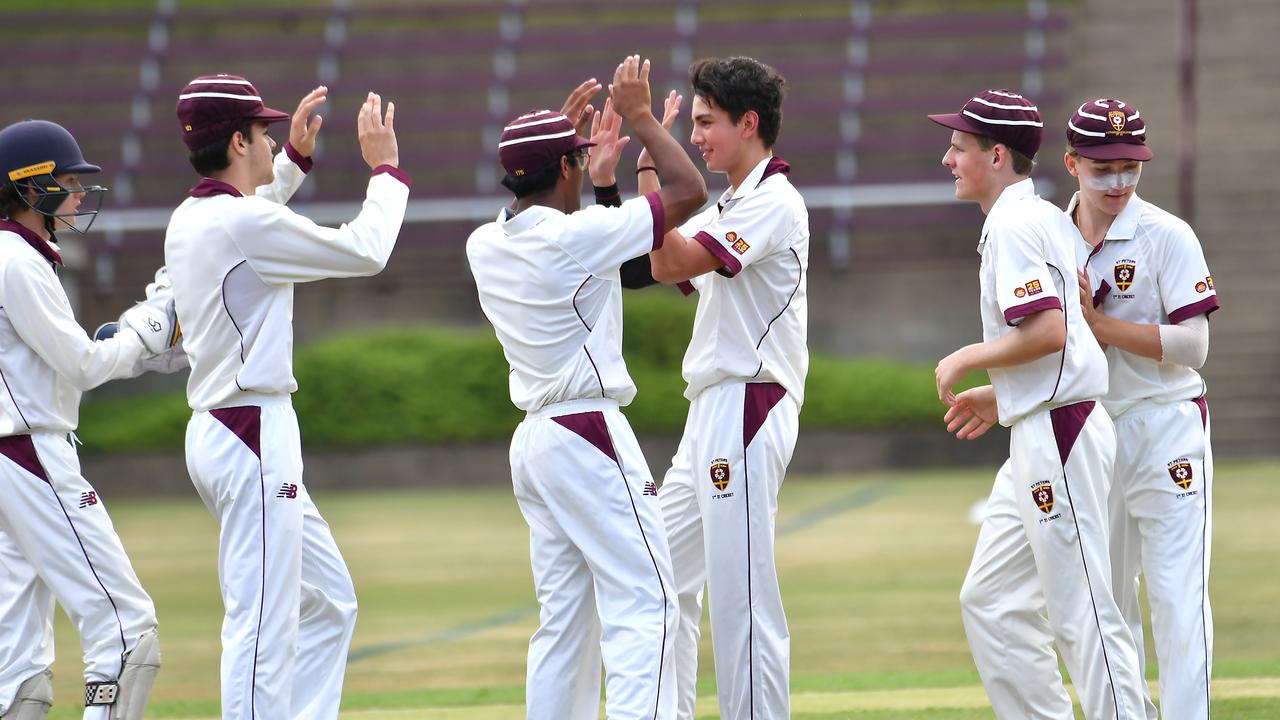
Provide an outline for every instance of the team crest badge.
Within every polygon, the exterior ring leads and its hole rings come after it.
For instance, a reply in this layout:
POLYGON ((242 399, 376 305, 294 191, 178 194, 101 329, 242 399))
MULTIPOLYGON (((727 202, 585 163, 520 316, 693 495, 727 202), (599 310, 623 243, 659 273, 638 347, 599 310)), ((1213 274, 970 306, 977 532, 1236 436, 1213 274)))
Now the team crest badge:
POLYGON ((1133 283, 1136 271, 1136 264, 1131 261, 1122 261, 1115 264, 1114 277, 1116 281, 1117 289, 1122 292, 1127 290, 1133 283))
POLYGON ((1032 494, 1033 500, 1038 508, 1046 514, 1050 513, 1053 509, 1054 503, 1053 489, 1049 482, 1042 482, 1032 487, 1032 494))
POLYGON ((710 467, 710 478, 713 485, 718 491, 724 491, 730 483, 730 466, 727 460, 723 459, 716 459, 710 467))
POLYGON ((1112 128, 1112 134, 1128 134, 1125 129, 1127 118, 1123 111, 1114 110, 1108 112, 1108 120, 1112 128))
POLYGON ((1188 461, 1180 460, 1169 465, 1168 469, 1173 482, 1181 489, 1186 490, 1191 484, 1193 480, 1192 466, 1188 461))
POLYGON ((1207 282, 1201 281, 1196 283, 1195 288, 1196 293, 1203 293, 1207 291, 1208 287, 1207 282))
POLYGON ((1021 286, 1014 288, 1014 296, 1020 299, 1026 295, 1026 290, 1021 286))

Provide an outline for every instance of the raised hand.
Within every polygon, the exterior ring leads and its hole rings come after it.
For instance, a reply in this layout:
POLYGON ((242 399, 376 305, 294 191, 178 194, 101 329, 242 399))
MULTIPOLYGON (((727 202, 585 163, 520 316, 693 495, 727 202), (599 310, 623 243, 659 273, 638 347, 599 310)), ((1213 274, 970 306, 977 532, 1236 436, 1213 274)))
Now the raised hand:
MULTIPOLYGON (((678 118, 683 97, 672 89, 664 101, 664 112, 660 125, 669 132, 678 118)), ((643 148, 637 161, 637 167, 648 167, 653 166, 653 162, 647 150, 643 148)))
POLYGON ((576 133, 582 136, 591 124, 596 111, 588 101, 603 88, 594 77, 578 85, 570 94, 562 107, 560 112, 574 124, 576 133))
POLYGON ((589 140, 595 144, 591 151, 588 169, 594 185, 601 187, 607 187, 616 183, 615 172, 623 150, 630 140, 630 136, 619 136, 623 118, 612 109, 612 99, 607 97, 603 110, 595 114, 592 120, 589 140))
POLYGON ((650 90, 648 79, 650 71, 650 63, 647 59, 641 62, 638 55, 627 56, 617 68, 612 82, 609 86, 610 93, 615 111, 633 125, 640 119, 647 115, 652 117, 650 90))
POLYGON ((291 120, 289 136, 289 142, 298 153, 304 157, 311 157, 314 152, 318 133, 323 122, 323 117, 319 115, 311 116, 327 99, 327 87, 319 86, 302 98, 291 120))
POLYGON ((398 144, 393 125, 395 107, 393 102, 388 102, 384 119, 381 96, 370 91, 360 110, 357 119, 358 137, 364 162, 373 170, 382 165, 389 165, 395 167, 399 166, 398 144))

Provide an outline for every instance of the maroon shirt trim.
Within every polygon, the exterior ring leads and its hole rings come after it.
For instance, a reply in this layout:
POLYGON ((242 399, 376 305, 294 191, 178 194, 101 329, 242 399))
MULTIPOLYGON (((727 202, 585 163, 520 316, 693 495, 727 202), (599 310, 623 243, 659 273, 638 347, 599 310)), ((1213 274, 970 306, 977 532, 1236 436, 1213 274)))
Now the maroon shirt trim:
POLYGON ((1106 296, 1110 292, 1111 288, 1108 282, 1104 279, 1099 287, 1095 292, 1092 300, 1094 309, 1100 307, 1105 301, 1106 296))
POLYGON ((693 237, 698 241, 714 256, 722 263, 722 267, 715 271, 726 277, 735 277, 742 269, 741 263, 714 237, 705 231, 700 231, 693 237))
POLYGON ((1006 323, 1011 326, 1015 325, 1015 321, 1038 312, 1053 309, 1063 309, 1059 298, 1054 296, 1039 299, 1009 308, 1004 313, 1006 323))
POLYGON ((1169 314, 1171 324, 1177 324, 1196 315, 1205 314, 1206 316, 1220 308, 1220 304, 1216 295, 1214 295, 1177 309, 1169 314))
POLYGON ((644 195, 650 206, 653 219, 653 236, 652 251, 658 251, 663 245, 665 234, 665 209, 659 192, 652 192, 644 195))
POLYGON ((677 286, 684 296, 689 296, 697 291, 696 287, 692 283, 687 280, 676 283, 677 286))
POLYGON ((412 188, 412 179, 406 172, 395 166, 384 164, 373 169, 370 177, 382 174, 388 174, 400 181, 408 187, 412 188))
POLYGON ((18 235, 49 262, 62 266, 63 262, 59 253, 50 243, 28 228, 14 221, 6 219, 0 219, 0 231, 7 231, 18 235))
POLYGON ((310 157, 305 157, 289 142, 285 142, 284 151, 289 159, 302 170, 304 174, 309 173, 314 165, 314 160, 310 157))
POLYGON ((190 197, 200 198, 221 195, 228 195, 234 197, 243 197, 242 193, 232 185, 223 181, 211 178, 203 177, 198 184, 189 191, 190 197))
POLYGON ((775 174, 780 174, 789 175, 791 169, 790 165, 786 161, 779 157, 773 156, 769 160, 756 187, 766 179, 775 174))

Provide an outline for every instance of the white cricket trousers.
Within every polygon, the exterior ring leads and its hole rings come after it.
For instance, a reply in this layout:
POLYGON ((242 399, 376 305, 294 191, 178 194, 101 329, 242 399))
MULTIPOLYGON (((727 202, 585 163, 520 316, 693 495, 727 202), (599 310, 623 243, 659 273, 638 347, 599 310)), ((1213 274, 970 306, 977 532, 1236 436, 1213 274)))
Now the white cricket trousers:
POLYGON ((668 720, 674 716, 675 700, 671 652, 677 618, 669 555, 657 499, 657 490, 632 430, 615 402, 599 399, 562 402, 529 414, 514 432, 510 452, 514 493, 530 529, 530 555, 537 598, 541 606, 539 627, 529 642, 526 694, 527 716, 530 720, 594 720, 599 717, 601 662, 605 673, 606 716, 610 720, 668 720))
MULTIPOLYGON (((0 438, 0 566, 0 627, 5 635, 0 645, 0 715, 7 713, 19 686, 27 679, 49 669, 54 659, 53 614, 55 600, 62 605, 79 632, 84 656, 86 682, 116 681, 123 668, 123 659, 142 635, 157 628, 154 605, 137 578, 100 496, 82 476, 77 455, 67 434, 40 433, 0 438)), ((105 708, 86 708, 85 718, 99 717, 105 708)))
POLYGON ((972 654, 997 717, 1009 720, 1053 719, 1071 720, 1074 716, 1053 649, 1056 642, 1089 720, 1129 720, 1143 718, 1142 679, 1133 638, 1112 595, 1107 536, 1106 500, 1116 447, 1113 425, 1099 403, 1088 401, 1027 415, 1011 428, 1011 455, 997 475, 971 565, 960 594, 963 620, 972 654))
POLYGON ((798 433, 799 405, 776 383, 725 382, 704 390, 691 403, 682 441, 660 491, 680 603, 680 620, 676 650, 676 673, 679 690, 678 719, 689 720, 695 717, 698 646, 704 584, 708 590, 720 717, 729 720, 778 720, 790 717, 789 690, 790 640, 775 563, 775 524, 778 496, 798 433))
MULTIPOLYGON (((1138 576, 1143 576, 1152 613, 1152 624, 1159 670, 1160 715, 1166 720, 1208 719, 1213 640, 1213 626, 1208 590, 1211 548, 1213 467, 1208 409, 1203 397, 1192 401, 1141 405, 1114 419, 1118 442, 1115 478, 1110 494, 1112 576, 1117 602, 1134 637, 1143 670, 1146 666, 1138 576)), ((1147 717, 1154 720, 1158 717, 1147 692, 1147 717)))
POLYGON ((186 458, 192 481, 208 509, 219 522, 219 577, 225 613, 222 629, 221 691, 222 717, 228 720, 329 720, 337 718, 348 650, 355 623, 357 606, 353 583, 329 528, 312 501, 302 479, 303 467, 297 421, 288 396, 261 396, 252 404, 193 413, 186 434, 186 458))

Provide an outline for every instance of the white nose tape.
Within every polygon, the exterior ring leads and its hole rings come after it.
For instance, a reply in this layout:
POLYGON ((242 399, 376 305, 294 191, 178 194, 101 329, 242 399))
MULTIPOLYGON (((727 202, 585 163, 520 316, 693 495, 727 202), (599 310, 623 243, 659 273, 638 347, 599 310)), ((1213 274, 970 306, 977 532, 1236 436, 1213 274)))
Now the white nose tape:
POLYGON ((1104 174, 1085 178, 1085 185, 1091 189, 1098 191, 1119 190, 1136 186, 1141 174, 1140 168, 1121 172, 1104 174))

